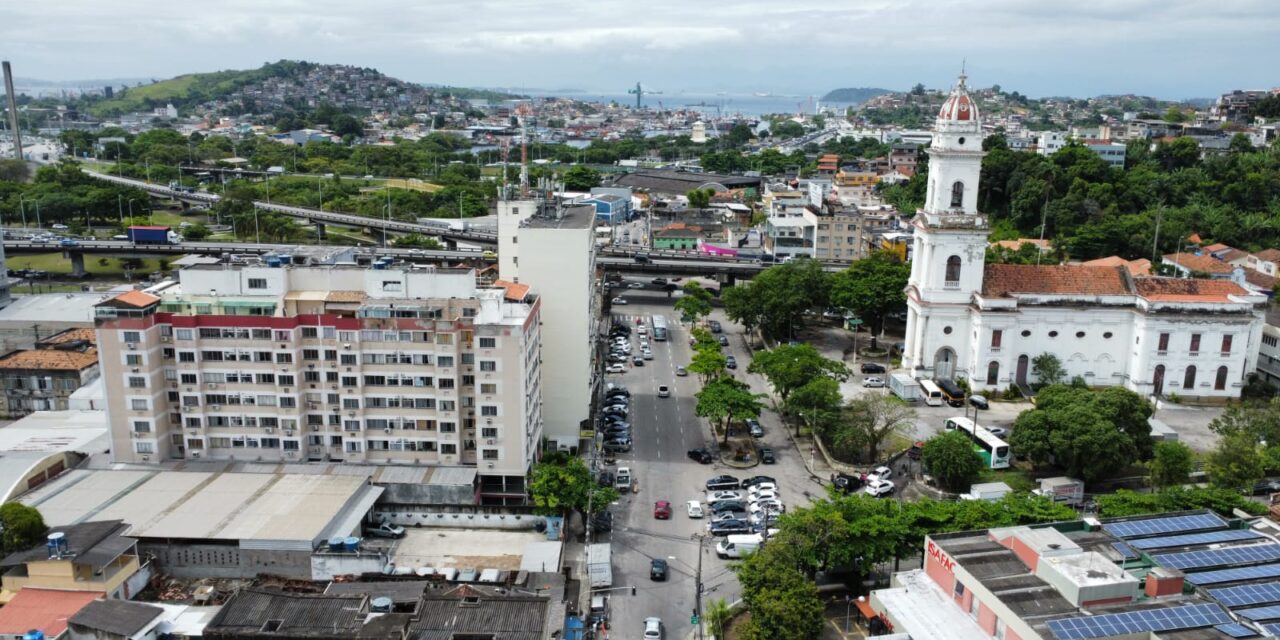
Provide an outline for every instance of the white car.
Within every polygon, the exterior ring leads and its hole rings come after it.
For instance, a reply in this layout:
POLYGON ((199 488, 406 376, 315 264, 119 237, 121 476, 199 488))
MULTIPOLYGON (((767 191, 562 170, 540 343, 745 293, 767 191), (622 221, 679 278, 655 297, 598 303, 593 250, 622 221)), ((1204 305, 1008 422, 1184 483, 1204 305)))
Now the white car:
POLYGON ((705 502, 709 504, 726 501, 738 501, 742 500, 742 493, 735 491, 729 491, 713 491, 707 493, 705 502))
POLYGON ((749 499, 750 502, 757 503, 764 501, 773 501, 780 500, 776 490, 765 490, 757 493, 752 493, 749 499))
POLYGON ((749 491, 749 495, 753 497, 757 496, 763 492, 768 491, 776 493, 778 489, 775 483, 769 482, 764 482, 750 486, 749 491))
POLYGON ((606 373, 611 374, 621 374, 626 372, 626 366, 622 364, 611 364, 606 369, 606 373))
POLYGON ((886 385, 884 379, 872 376, 864 378, 862 383, 865 388, 882 388, 886 385))
POLYGON ((774 513, 785 513, 785 506, 778 500, 766 500, 753 503, 748 508, 749 514, 756 514, 761 513, 767 509, 774 513))
POLYGON ((648 360, 653 360, 654 358, 653 354, 651 350, 647 348, 642 348, 642 354, 643 359, 648 360))
POLYGON ((611 305, 627 305, 628 301, 624 298, 620 297, 616 297, 611 300, 611 305))
POLYGON ((669 387, 665 385, 658 386, 657 396, 663 398, 670 396, 670 391, 669 387))
POLYGON ((632 281, 627 283, 627 287, 633 289, 639 289, 644 287, 644 283, 636 282, 632 281))
POLYGON ((649 617, 644 620, 644 625, 643 640, 663 640, 663 625, 661 619, 657 617, 649 617))
POLYGON ((867 477, 868 482, 875 480, 888 480, 893 477, 893 473, 892 469, 886 466, 879 466, 870 472, 867 477))
POLYGON ((896 488, 892 481, 884 480, 869 480, 863 492, 872 497, 884 497, 892 494, 896 488))
POLYGON ((689 519, 701 519, 705 515, 704 510, 700 502, 696 500, 687 501, 687 511, 689 519))

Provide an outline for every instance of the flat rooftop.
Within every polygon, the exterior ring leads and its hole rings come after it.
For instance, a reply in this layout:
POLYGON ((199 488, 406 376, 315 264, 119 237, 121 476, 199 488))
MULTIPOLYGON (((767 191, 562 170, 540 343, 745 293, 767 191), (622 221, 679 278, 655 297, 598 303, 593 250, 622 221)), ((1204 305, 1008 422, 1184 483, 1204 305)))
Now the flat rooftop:
POLYGON ((140 538, 179 538, 230 541, 255 540, 288 541, 313 543, 333 535, 347 535, 384 489, 369 485, 362 476, 183 472, 144 470, 75 470, 25 496, 21 501, 38 509, 51 527, 93 520, 122 520, 132 526, 128 535, 140 538))
MULTIPOLYGON (((393 551, 392 560, 398 567, 409 567, 497 569, 515 571, 521 569, 525 556, 547 558, 554 554, 548 553, 546 535, 530 529, 514 530, 446 528, 417 528, 409 530, 393 551)), ((558 571, 559 565, 545 569, 551 572, 558 571)))
POLYGON ((114 296, 115 294, 97 292, 99 293, 63 293, 14 296, 11 303, 0 310, 0 322, 82 323, 89 328, 94 325, 94 306, 99 303, 114 296))
MULTIPOLYGON (((548 215, 535 215, 522 222, 521 227, 535 229, 584 229, 593 228, 596 221, 596 209, 590 205, 565 206, 562 216, 556 217, 548 215)), ((546 210, 554 210, 551 206, 546 210)))
POLYGON ((919 569, 895 574, 894 579, 895 587, 874 591, 872 596, 892 620, 909 620, 912 637, 925 638, 932 640, 990 640, 990 636, 978 626, 977 622, 955 604, 950 594, 944 594, 940 588, 919 569))

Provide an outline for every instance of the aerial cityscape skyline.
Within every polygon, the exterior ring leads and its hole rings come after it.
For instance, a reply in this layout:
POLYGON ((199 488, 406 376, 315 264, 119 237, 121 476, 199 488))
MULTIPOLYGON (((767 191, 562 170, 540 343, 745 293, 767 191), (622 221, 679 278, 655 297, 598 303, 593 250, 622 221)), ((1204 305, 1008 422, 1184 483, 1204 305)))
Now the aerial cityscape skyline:
POLYGON ((212 4, 203 12, 151 0, 133 3, 127 12, 111 5, 78 0, 50 6, 16 5, 0 30, 21 76, 46 80, 171 76, 222 69, 255 67, 265 60, 296 59, 371 67, 412 82, 461 86, 567 88, 606 93, 621 92, 637 80, 667 92, 731 91, 818 94, 839 87, 862 86, 903 90, 918 82, 945 90, 964 59, 981 87, 994 83, 1030 96, 1130 93, 1173 99, 1210 97, 1229 87, 1264 88, 1272 84, 1265 65, 1238 64, 1238 60, 1280 59, 1280 43, 1272 35, 1273 14, 1266 2, 1247 0, 1226 5, 1199 1, 1168 4, 1143 0, 1050 7, 1016 0, 985 2, 962 0, 940 4, 860 2, 836 9, 821 3, 653 3, 640 12, 618 3, 549 2, 517 5, 499 2, 462 6, 403 7, 387 0, 357 7, 328 1, 271 5, 235 1, 212 4), (1119 51, 1134 74, 1105 73, 1119 51), (1205 33, 1231 33, 1231 47, 1222 47, 1205 33))

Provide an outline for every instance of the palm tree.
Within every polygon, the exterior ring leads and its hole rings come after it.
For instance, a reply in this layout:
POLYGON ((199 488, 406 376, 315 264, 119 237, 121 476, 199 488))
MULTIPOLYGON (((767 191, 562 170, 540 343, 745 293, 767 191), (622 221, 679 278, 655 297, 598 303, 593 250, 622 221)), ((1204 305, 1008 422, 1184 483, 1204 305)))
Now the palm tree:
POLYGON ((724 598, 707 602, 705 609, 705 616, 712 635, 718 639, 724 637, 724 626, 730 617, 731 613, 729 606, 724 598))

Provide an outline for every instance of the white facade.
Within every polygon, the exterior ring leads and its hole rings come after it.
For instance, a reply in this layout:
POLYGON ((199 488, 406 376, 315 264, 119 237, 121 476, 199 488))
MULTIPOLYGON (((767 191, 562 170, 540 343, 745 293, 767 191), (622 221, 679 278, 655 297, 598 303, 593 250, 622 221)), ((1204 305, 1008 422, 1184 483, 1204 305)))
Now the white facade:
POLYGON ((1040 133, 1037 137, 1036 151, 1039 155, 1046 156, 1050 156, 1066 146, 1069 137, 1066 132, 1052 131, 1046 131, 1040 133))
POLYGON ((1030 361, 1045 352, 1057 356, 1070 379, 1078 376, 1094 386, 1122 385, 1145 395, 1174 393, 1190 399, 1224 399, 1238 396, 1247 372, 1253 371, 1262 328, 1261 310, 1267 298, 1251 294, 1231 281, 1133 277, 1122 267, 985 265, 989 221, 975 207, 981 163, 981 125, 962 78, 939 114, 930 155, 929 181, 925 207, 916 215, 912 268, 908 286, 908 316, 903 364, 916 378, 966 378, 975 391, 997 391, 1035 381, 1030 361))
POLYGON ((504 215, 500 207, 500 275, 501 279, 530 285, 541 300, 543 359, 543 412, 545 437, 559 444, 576 446, 583 428, 588 425, 592 390, 597 381, 598 370, 594 362, 594 342, 598 336, 599 296, 597 292, 594 243, 595 208, 591 205, 571 207, 560 216, 532 216, 538 205, 532 202, 506 203, 512 211, 504 215), (512 230, 508 225, 519 220, 512 230))

